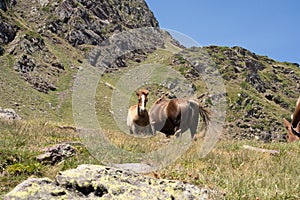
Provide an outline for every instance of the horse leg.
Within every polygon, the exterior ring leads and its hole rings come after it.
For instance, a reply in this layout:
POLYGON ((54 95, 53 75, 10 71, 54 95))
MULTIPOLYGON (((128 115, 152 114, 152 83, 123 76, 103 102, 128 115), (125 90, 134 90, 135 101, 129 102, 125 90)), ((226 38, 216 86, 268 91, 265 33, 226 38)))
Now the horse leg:
POLYGON ((151 125, 149 124, 146 129, 147 133, 147 134, 154 135, 151 125))
POLYGON ((156 133, 155 125, 154 124, 150 124, 150 133, 153 135, 157 134, 156 133))
POLYGON ((139 130, 137 126, 138 125, 133 124, 132 127, 133 134, 137 135, 138 133, 139 135, 139 130))
POLYGON ((197 128, 197 126, 195 127, 196 126, 191 126, 193 127, 190 127, 191 136, 191 140, 192 140, 196 141, 197 139, 196 138, 196 134, 195 136, 197 128))
POLYGON ((177 132, 176 130, 174 135, 177 137, 175 138, 177 138, 182 135, 181 130, 182 129, 178 129, 177 132))
POLYGON ((133 134, 133 130, 130 128, 129 127, 130 133, 131 134, 133 134))

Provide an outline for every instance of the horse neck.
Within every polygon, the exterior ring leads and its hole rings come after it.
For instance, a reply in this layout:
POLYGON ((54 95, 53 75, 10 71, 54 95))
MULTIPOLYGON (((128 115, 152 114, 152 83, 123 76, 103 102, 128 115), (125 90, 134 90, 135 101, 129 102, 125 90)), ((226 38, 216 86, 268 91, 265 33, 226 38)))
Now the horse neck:
MULTIPOLYGON (((139 102, 137 105, 137 112, 138 116, 142 116, 142 117, 148 114, 147 113, 146 107, 144 111, 141 110, 141 107, 139 102)), ((146 106, 146 105, 145 104, 145 106, 146 106)))
POLYGON ((293 115, 292 124, 292 125, 295 129, 300 121, 300 103, 298 103, 298 105, 296 107, 295 111, 293 115))

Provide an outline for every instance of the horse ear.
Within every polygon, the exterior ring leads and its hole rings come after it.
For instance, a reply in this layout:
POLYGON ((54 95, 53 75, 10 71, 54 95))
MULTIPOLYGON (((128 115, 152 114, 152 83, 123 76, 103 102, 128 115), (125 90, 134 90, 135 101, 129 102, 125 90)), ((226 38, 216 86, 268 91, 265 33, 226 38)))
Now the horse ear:
POLYGON ((138 91, 136 91, 136 95, 139 96, 140 96, 140 92, 138 91))
POLYGON ((149 91, 148 90, 144 90, 144 94, 147 96, 149 93, 149 91))

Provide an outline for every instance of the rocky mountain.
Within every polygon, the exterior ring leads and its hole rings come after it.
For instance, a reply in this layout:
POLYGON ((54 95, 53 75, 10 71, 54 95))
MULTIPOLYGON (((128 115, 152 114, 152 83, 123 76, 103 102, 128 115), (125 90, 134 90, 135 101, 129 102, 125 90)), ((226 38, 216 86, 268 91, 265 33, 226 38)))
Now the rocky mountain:
MULTIPOLYGON (((123 34, 130 38, 129 43, 124 43, 115 36, 124 31, 149 27, 159 28, 158 22, 143 0, 103 0, 99 1, 87 0, 5 0, 0 2, 0 118, 24 120, 37 120, 42 130, 48 122, 63 124, 58 128, 75 130, 72 108, 72 95, 75 79, 78 72, 85 67, 104 68, 109 76, 96 95, 104 93, 104 101, 111 103, 108 95, 114 87, 109 81, 115 83, 121 70, 138 64, 160 63, 171 66, 183 75, 190 82, 188 94, 196 92, 201 103, 209 109, 213 106, 213 100, 224 96, 226 100, 226 116, 223 128, 222 139, 250 139, 268 142, 275 141, 284 141, 285 130, 281 118, 290 118, 300 91, 300 64, 276 61, 266 56, 261 56, 241 47, 223 47, 215 46, 184 48, 167 33, 160 30, 148 38, 146 30, 142 31, 140 36, 123 34), (218 96, 211 95, 207 90, 200 71, 214 73, 214 69, 219 69, 226 91, 218 96), (100 59, 106 55, 120 55, 112 62, 100 59), (130 49, 131 45, 135 47, 124 55, 119 53, 120 49, 130 49), (142 40, 145 46, 134 46, 134 40, 142 40), (92 63, 90 58, 99 58, 102 62, 92 63), (179 47, 184 51, 174 54, 179 47), (193 63, 191 58, 197 58, 197 64, 193 63), (164 36, 168 40, 161 40, 164 36)), ((123 199, 144 194, 146 198, 151 199, 153 195, 163 198, 180 199, 184 198, 191 199, 199 197, 206 199, 211 197, 222 198, 217 190, 200 188, 182 182, 151 178, 121 170, 102 166, 82 165, 76 169, 60 172, 54 180, 46 178, 30 178, 6 195, 5 199, 19 198, 18 194, 26 194, 28 198, 42 198, 59 197, 63 199, 84 198, 109 198, 117 196, 123 199)), ((18 167, 19 159, 13 159, 8 155, 1 167, 1 176, 8 177, 13 175, 5 174, 9 165, 16 164, 16 173, 24 173, 18 167)), ((167 90, 181 90, 173 83, 166 80, 163 85, 164 89, 150 88, 154 98, 160 97, 167 90)), ((52 141, 59 141, 59 134, 64 135, 56 131, 45 130, 52 141)), ((109 109, 96 105, 98 109, 107 111, 107 115, 101 118, 106 120, 111 113, 109 109)), ((57 157, 56 148, 47 153, 57 157)), ((28 125, 14 131, 21 130, 21 135, 28 125)), ((85 152, 84 148, 80 147, 80 153, 85 152)), ((38 137, 40 131, 33 136, 38 137)), ((41 160, 49 158, 42 156, 41 160)), ((37 164, 37 168, 43 164, 37 164)))
MULTIPOLYGON (((90 0, 77 1, 73 0, 69 1, 56 1, 41 0, 33 2, 29 1, 1 1, 0 24, 0 53, 1 57, 0 62, 3 76, 1 80, 1 89, 3 98, 0 100, 1 107, 13 107, 19 113, 24 116, 31 116, 34 110, 36 116, 45 116, 45 112, 51 118, 61 118, 60 112, 65 113, 65 111, 60 111, 66 99, 70 99, 71 80, 77 70, 85 59, 85 54, 115 33, 134 28, 147 27, 158 27, 158 23, 144 1, 137 0, 131 1, 108 0, 95 2, 90 0), (44 94, 48 94, 52 91, 53 95, 49 95, 45 98, 44 94)), ((115 66, 126 66, 124 55, 116 60, 115 66)), ((144 54, 144 52, 140 51, 135 53, 131 53, 130 57, 133 58, 135 54, 144 54)))
MULTIPOLYGON (((290 114, 294 111, 296 102, 299 96, 300 86, 300 69, 298 63, 279 62, 265 56, 258 55, 248 50, 241 47, 229 47, 210 46, 196 49, 190 51, 198 52, 198 59, 204 63, 208 63, 207 56, 215 67, 216 66, 221 74, 226 88, 227 112, 226 111, 225 129, 223 137, 233 139, 255 139, 266 141, 284 141, 285 130, 282 124, 282 117, 290 119, 290 114)), ((177 65, 181 68, 192 69, 191 64, 183 57, 179 55, 174 59, 173 64, 177 65)), ((191 77, 194 79, 200 76, 195 69, 186 72, 186 78, 191 77)), ((208 96, 204 98, 208 100, 213 97, 208 96)))
MULTIPOLYGON (((12 108, 25 119, 36 117, 72 123, 71 97, 73 80, 78 70, 84 64, 86 55, 114 34, 127 30, 144 27, 159 27, 158 23, 144 1, 140 0, 129 1, 111 0, 96 1, 86 0, 68 0, 62 1, 54 0, 20 1, 15 0, 11 1, 1 1, 0 24, 0 68, 2 72, 0 82, 2 97, 0 101, 0 106, 4 108, 12 108)), ((256 138, 268 141, 281 138, 285 132, 283 128, 281 118, 288 117, 293 110, 296 100, 299 95, 299 65, 294 63, 278 62, 265 56, 261 56, 240 47, 225 47, 209 46, 197 50, 197 48, 192 49, 201 60, 206 57, 200 53, 205 50, 219 70, 226 86, 227 112, 224 137, 229 138, 256 138)), ((121 56, 112 64, 115 68, 127 66, 127 61, 140 62, 148 57, 156 49, 142 49, 121 56)), ((192 81, 196 81, 199 76, 195 70, 186 70, 194 67, 184 58, 174 56, 168 64, 181 68, 184 75, 192 81)), ((164 48, 164 44, 157 39, 156 44, 159 48, 164 48)), ((205 93, 203 99, 209 100, 209 95, 205 93)))

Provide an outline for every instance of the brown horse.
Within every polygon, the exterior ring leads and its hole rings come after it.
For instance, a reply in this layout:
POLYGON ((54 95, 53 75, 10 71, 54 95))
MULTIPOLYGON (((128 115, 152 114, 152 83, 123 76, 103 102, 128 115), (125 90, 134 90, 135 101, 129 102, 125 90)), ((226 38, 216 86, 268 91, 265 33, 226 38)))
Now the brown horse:
POLYGON ((179 136, 179 134, 183 133, 187 130, 190 129, 191 134, 191 138, 194 139, 195 134, 197 130, 199 115, 199 113, 202 118, 204 123, 204 128, 206 128, 210 120, 209 112, 200 106, 198 102, 194 100, 178 99, 171 99, 159 98, 150 109, 150 122, 153 135, 158 131, 164 133, 168 137, 175 135, 179 136))
POLYGON ((291 117, 292 118, 292 122, 291 123, 284 118, 283 119, 284 125, 288 132, 286 138, 287 142, 289 142, 298 141, 300 138, 300 96, 296 104, 296 108, 294 112, 291 117))
POLYGON ((142 90, 135 92, 138 97, 138 104, 136 105, 131 106, 128 111, 127 121, 127 125, 129 128, 131 134, 146 134, 151 133, 150 123, 148 111, 147 112, 146 106, 147 100, 148 102, 147 95, 150 93, 146 90, 144 89, 140 89, 142 90))

